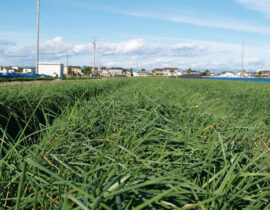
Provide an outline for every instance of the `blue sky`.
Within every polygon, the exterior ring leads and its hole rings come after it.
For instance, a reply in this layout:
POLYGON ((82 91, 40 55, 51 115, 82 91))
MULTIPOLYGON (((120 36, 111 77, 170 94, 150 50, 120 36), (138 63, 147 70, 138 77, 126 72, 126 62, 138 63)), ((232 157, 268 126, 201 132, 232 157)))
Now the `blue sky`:
MULTIPOLYGON (((270 0, 265 0, 141 0, 41 0, 40 35, 40 61, 65 62, 67 52, 70 56, 70 65, 92 65, 92 42, 93 36, 97 36, 97 47, 101 65, 112 66, 135 67, 138 62, 139 67, 150 69, 157 67, 177 67, 183 69, 189 68, 198 69, 209 69, 213 71, 233 70, 238 71, 241 67, 241 50, 242 40, 245 40, 245 67, 249 72, 261 68, 270 69, 270 0)), ((1 5, 0 22, 0 65, 34 65, 36 32, 36 14, 37 0, 0 0, 1 5)))

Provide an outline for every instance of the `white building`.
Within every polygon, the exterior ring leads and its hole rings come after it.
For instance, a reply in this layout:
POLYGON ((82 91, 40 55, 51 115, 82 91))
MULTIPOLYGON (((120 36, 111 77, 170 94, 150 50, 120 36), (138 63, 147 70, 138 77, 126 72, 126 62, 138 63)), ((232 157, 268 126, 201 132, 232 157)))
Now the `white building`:
POLYGON ((70 69, 71 67, 71 72, 69 72, 75 75, 79 75, 77 76, 82 75, 83 75, 83 74, 82 70, 80 66, 71 66, 70 69))
POLYGON ((126 69, 122 68, 117 68, 117 67, 115 68, 110 68, 105 71, 107 71, 109 76, 119 76, 124 75, 126 76, 130 75, 130 71, 126 69))
POLYGON ((237 75, 235 73, 231 72, 225 72, 222 74, 218 76, 221 77, 237 77, 237 75))
POLYGON ((168 77, 173 76, 179 76, 178 69, 179 68, 165 68, 159 69, 161 68, 157 68, 153 70, 155 76, 164 76, 168 77))
POLYGON ((55 63, 41 63, 40 61, 39 65, 38 74, 42 74, 53 77, 63 77, 64 67, 64 65, 63 64, 55 63))
POLYGON ((100 70, 99 73, 100 76, 102 76, 106 77, 110 76, 108 71, 106 70, 100 70))
POLYGON ((122 68, 111 68, 107 70, 109 75, 114 76, 118 75, 122 75, 126 73, 124 69, 122 68))
POLYGON ((141 72, 133 72, 133 76, 136 77, 148 77, 153 76, 153 74, 149 72, 145 71, 141 72))
POLYGON ((9 69, 6 67, 1 67, 0 72, 0 73, 5 74, 9 73, 9 69))
POLYGON ((29 68, 30 69, 25 69, 27 68, 23 69, 23 73, 26 74, 34 74, 34 70, 29 68))
POLYGON ((69 73, 68 68, 68 66, 65 66, 64 69, 64 73, 63 71, 64 75, 67 75, 69 73))
POLYGON ((249 73, 245 72, 240 72, 236 73, 236 76, 239 77, 249 77, 250 76, 249 73))
POLYGON ((15 71, 19 71, 19 67, 17 66, 12 66, 11 69, 13 69, 15 71))

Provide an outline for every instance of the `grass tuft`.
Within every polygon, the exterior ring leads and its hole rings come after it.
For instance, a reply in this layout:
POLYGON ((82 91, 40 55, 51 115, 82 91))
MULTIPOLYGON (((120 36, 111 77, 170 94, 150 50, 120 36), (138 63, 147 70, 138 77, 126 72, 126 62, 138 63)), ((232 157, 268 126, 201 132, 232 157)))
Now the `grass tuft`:
POLYGON ((265 209, 269 208, 270 192, 269 158, 270 130, 270 85, 239 82, 168 79, 132 79, 124 78, 108 80, 74 81, 36 86, 8 87, 0 87, 0 205, 7 209, 182 209, 265 209))

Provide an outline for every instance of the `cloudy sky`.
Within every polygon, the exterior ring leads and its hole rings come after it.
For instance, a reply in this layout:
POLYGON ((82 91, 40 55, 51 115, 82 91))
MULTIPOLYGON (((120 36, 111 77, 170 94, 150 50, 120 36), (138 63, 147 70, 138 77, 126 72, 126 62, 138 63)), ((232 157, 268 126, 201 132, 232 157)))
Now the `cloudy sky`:
MULTIPOLYGON (((41 0, 40 37, 40 60, 66 63, 66 53, 70 54, 69 61, 71 65, 92 65, 92 46, 93 37, 97 36, 97 48, 101 65, 110 66, 136 67, 137 63, 140 68, 151 69, 155 67, 177 67, 181 69, 191 68, 201 70, 206 68, 216 72, 226 70, 238 71, 241 67, 242 41, 245 40, 245 70, 252 71, 263 68, 270 69, 270 0, 140 0, 41 0)), ((0 20, 0 65, 34 65, 35 61, 36 23, 36 14, 37 0, 0 0, 1 7, 0 20)))

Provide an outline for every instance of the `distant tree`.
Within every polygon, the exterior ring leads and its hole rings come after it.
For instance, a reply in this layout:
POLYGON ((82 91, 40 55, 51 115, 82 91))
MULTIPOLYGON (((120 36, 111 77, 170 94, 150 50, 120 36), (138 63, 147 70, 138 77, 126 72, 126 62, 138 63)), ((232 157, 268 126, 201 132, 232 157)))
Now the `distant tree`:
POLYGON ((141 72, 145 72, 147 71, 143 68, 142 67, 141 72))
POLYGON ((169 72, 171 73, 174 73, 174 70, 172 69, 171 68, 169 72))
POLYGON ((152 71, 153 75, 156 71, 156 69, 153 69, 152 71))
POLYGON ((85 75, 87 75, 91 73, 92 73, 92 68, 88 66, 85 66, 83 71, 85 75))
POLYGON ((18 70, 18 72, 22 73, 24 68, 23 67, 19 67, 18 70))
POLYGON ((227 72, 224 71, 222 72, 221 73, 221 74, 225 74, 227 72))
POLYGON ((261 71, 258 72, 258 77, 263 77, 263 72, 261 71))
POLYGON ((207 76, 211 73, 210 72, 207 68, 202 74, 202 76, 207 76))
POLYGON ((130 73, 133 78, 133 68, 130 68, 130 73))
POLYGON ((193 71, 190 67, 187 71, 187 73, 192 73, 193 71))

